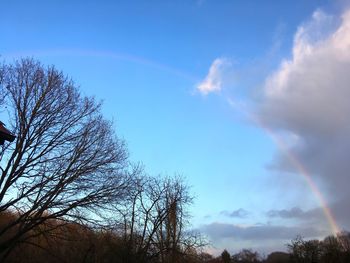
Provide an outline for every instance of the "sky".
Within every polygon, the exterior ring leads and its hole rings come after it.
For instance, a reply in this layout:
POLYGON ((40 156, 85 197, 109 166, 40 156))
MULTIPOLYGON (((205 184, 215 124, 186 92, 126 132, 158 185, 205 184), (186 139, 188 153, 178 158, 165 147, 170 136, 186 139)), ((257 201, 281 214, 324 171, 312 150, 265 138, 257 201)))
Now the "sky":
POLYGON ((350 195, 348 189, 350 163, 347 158, 350 147, 350 86, 350 9, 347 1, 338 0, 250 1, 199 0, 163 1, 29 1, 1 0, 0 5, 0 58, 10 63, 22 57, 32 57, 47 65, 54 65, 72 78, 83 93, 103 101, 103 113, 107 119, 113 120, 117 135, 127 142, 131 162, 142 162, 147 173, 155 176, 182 175, 195 197, 195 202, 190 209, 192 228, 200 231, 211 241, 210 252, 219 253, 225 248, 232 253, 248 247, 265 254, 275 250, 286 250, 286 244, 298 235, 308 238, 321 238, 340 230, 350 230, 350 195))

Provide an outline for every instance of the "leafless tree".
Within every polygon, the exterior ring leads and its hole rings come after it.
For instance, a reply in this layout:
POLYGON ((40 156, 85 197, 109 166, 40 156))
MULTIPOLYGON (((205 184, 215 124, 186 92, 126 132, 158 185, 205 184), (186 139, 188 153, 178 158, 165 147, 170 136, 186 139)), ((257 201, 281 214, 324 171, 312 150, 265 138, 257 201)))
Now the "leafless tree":
POLYGON ((3 110, 5 106, 10 120, 9 129, 17 136, 15 142, 3 146, 0 155, 0 214, 9 211, 16 214, 16 218, 0 228, 0 252, 4 256, 18 243, 41 233, 31 231, 51 219, 74 220, 86 221, 99 219, 98 213, 99 209, 107 207, 122 198, 126 185, 128 165, 126 148, 122 140, 118 139, 113 132, 110 122, 105 120, 101 114, 101 105, 92 98, 81 95, 76 85, 61 72, 52 67, 45 67, 41 64, 31 59, 24 59, 13 64, 3 64, 0 68, 0 82, 1 92, 6 92, 6 96, 0 106, 3 110))
POLYGON ((187 209, 193 199, 189 192, 188 188, 179 177, 162 179, 158 178, 144 176, 135 180, 133 191, 130 192, 129 199, 125 201, 124 206, 119 206, 117 210, 119 216, 116 221, 121 223, 119 227, 127 245, 127 249, 129 262, 133 262, 131 258, 136 262, 155 260, 162 262, 184 262, 183 259, 187 252, 193 252, 194 249, 204 244, 200 236, 187 230, 189 216, 187 209))
POLYGON ((296 239, 292 240, 291 244, 288 245, 288 248, 291 255, 292 262, 300 263, 315 262, 320 262, 321 254, 322 256, 322 251, 321 242, 318 240, 305 240, 301 237, 299 235, 296 239))

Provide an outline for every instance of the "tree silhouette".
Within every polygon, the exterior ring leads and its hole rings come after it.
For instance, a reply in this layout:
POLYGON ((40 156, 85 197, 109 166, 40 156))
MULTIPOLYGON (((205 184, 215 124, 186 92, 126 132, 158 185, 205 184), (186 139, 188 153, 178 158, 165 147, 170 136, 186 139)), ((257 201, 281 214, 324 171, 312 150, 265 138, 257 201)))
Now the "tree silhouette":
POLYGON ((253 251, 250 249, 242 249, 239 253, 235 254, 232 256, 233 260, 233 262, 248 263, 255 263, 260 261, 259 259, 259 255, 258 253, 253 251))
MULTIPOLYGON (((127 183, 126 170, 128 166, 126 149, 123 142, 114 135, 110 122, 106 121, 101 114, 100 105, 92 98, 82 96, 74 83, 61 72, 52 67, 46 67, 31 59, 24 59, 12 65, 3 64, 0 68, 0 83, 1 91, 7 93, 0 106, 2 111, 6 109, 10 118, 11 125, 9 129, 17 136, 13 143, 4 145, 0 154, 1 169, 0 178, 0 214, 10 211, 16 214, 15 219, 0 227, 0 253, 5 258, 15 245, 41 233, 32 231, 52 219, 59 219, 63 222, 73 220, 81 222, 97 222, 100 218, 97 213, 100 209, 120 200, 124 194, 127 183)), ((47 227, 44 231, 49 231, 51 227, 47 227)))
POLYGON ((228 263, 231 262, 231 256, 229 252, 225 249, 224 250, 221 254, 221 258, 224 263, 228 263))
POLYGON ((158 260, 161 262, 182 262, 185 255, 192 254, 195 249, 204 244, 200 237, 186 230, 188 217, 187 207, 192 201, 192 197, 189 192, 188 188, 179 177, 171 178, 156 178, 145 176, 134 178, 132 188, 130 189, 128 197, 124 200, 124 204, 117 207, 116 220, 118 227, 118 232, 121 232, 127 246, 127 254, 128 262, 144 262, 148 260, 158 260))

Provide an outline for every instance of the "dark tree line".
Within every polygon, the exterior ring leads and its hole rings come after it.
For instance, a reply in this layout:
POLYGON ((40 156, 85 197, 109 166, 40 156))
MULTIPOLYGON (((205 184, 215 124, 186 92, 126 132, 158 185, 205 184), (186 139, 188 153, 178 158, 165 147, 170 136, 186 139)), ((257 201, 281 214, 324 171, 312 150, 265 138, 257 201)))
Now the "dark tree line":
MULTIPOLYGON (((187 206, 193 201, 187 187, 179 178, 156 179, 145 175, 140 167, 130 164, 125 143, 115 135, 111 122, 107 121, 101 113, 101 105, 93 98, 82 95, 73 81, 53 67, 46 67, 32 59, 24 59, 11 64, 0 64, 0 110, 1 118, 6 118, 7 128, 17 137, 13 143, 5 143, 1 148, 0 159, 0 261, 13 260, 19 248, 37 247, 51 255, 60 254, 64 258, 63 254, 48 243, 59 244, 69 242, 79 247, 67 232, 81 232, 95 240, 78 255, 85 255, 82 262, 100 262, 96 253, 99 238, 108 240, 115 251, 120 251, 119 259, 127 262, 156 259, 162 262, 179 262, 200 243, 196 236, 186 232, 187 206)), ((90 239, 84 237, 83 243, 90 239)))
POLYGON ((299 236, 290 242, 287 246, 289 252, 273 252, 264 258, 255 251, 248 249, 243 249, 239 252, 232 255, 225 249, 218 258, 208 255, 204 262, 213 263, 346 263, 350 262, 350 233, 346 232, 336 234, 336 236, 329 236, 322 240, 306 240, 299 236))
MULTIPOLYGON (((127 217, 123 223, 117 213, 111 220, 109 228, 94 228, 89 225, 84 225, 73 222, 68 222, 63 219, 50 219, 44 224, 30 230, 35 233, 41 231, 41 235, 33 235, 24 242, 19 242, 7 257, 5 262, 85 262, 89 263, 108 262, 201 262, 198 247, 203 244, 197 235, 190 233, 178 231, 176 241, 172 240, 172 230, 168 229, 168 224, 176 224, 170 222, 174 212, 167 205, 166 192, 177 192, 176 188, 183 184, 177 179, 158 179, 149 183, 161 191, 155 193, 158 209, 161 215, 157 213, 150 215, 148 223, 144 220, 147 216, 138 213, 138 209, 132 210, 127 214, 121 211, 123 217, 127 217), (159 241, 158 236, 163 236, 164 242, 159 241)), ((0 216, 0 227, 10 221, 15 219, 17 215, 8 212, 0 216)), ((125 206, 134 206, 134 201, 125 200, 125 206)), ((175 223, 179 225, 186 223, 179 218, 175 223)), ((146 196, 142 202, 148 203, 146 196)), ((149 202, 147 211, 153 204, 149 202)))
POLYGON ((310 262, 315 263, 331 263, 335 262, 342 263, 350 262, 350 235, 347 231, 339 234, 336 236, 327 236, 323 241, 315 240, 305 240, 300 237, 298 237, 289 244, 288 247, 291 254, 291 261, 298 263, 310 262))

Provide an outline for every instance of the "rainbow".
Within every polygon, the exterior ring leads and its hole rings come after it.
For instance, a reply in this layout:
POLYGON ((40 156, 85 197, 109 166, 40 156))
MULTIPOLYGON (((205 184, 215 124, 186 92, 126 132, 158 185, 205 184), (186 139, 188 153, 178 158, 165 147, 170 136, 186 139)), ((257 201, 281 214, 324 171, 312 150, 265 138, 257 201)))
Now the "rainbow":
POLYGON ((341 231, 336 221, 335 217, 332 213, 325 199, 320 190, 316 184, 313 180, 310 174, 297 157, 289 148, 285 142, 274 132, 265 124, 261 120, 238 104, 231 99, 227 99, 229 104, 240 112, 247 116, 251 120, 259 127, 266 132, 266 133, 271 139, 279 149, 280 151, 284 153, 290 163, 296 168, 298 172, 304 179, 306 183, 309 187, 319 203, 323 211, 323 213, 329 225, 333 235, 338 235, 341 231))
POLYGON ((64 56, 75 57, 83 57, 100 58, 104 58, 116 60, 121 60, 143 65, 163 71, 193 82, 198 82, 198 78, 185 72, 178 69, 162 63, 142 57, 128 54, 109 51, 105 51, 89 49, 52 49, 48 50, 32 50, 20 52, 6 53, 1 55, 3 58, 14 59, 14 58, 29 57, 35 56, 36 57, 60 57, 64 56))
MULTIPOLYGON (((341 232, 339 227, 336 222, 336 220, 329 207, 325 199, 320 190, 312 179, 311 175, 309 173, 299 160, 287 146, 282 139, 277 136, 269 129, 266 126, 264 129, 269 135, 282 152, 286 155, 291 164, 296 168, 299 173, 303 177, 318 201, 329 224, 331 228, 332 232, 335 236, 341 232)), ((262 125, 259 127, 263 127, 262 125)))

